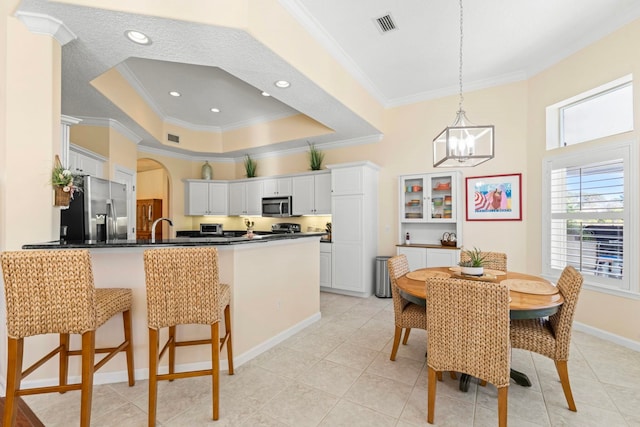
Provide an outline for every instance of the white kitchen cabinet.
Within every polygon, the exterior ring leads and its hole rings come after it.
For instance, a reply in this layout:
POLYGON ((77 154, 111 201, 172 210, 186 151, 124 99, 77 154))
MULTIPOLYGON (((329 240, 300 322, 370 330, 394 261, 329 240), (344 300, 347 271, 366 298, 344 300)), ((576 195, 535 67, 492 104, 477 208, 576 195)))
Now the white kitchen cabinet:
POLYGON ((347 164, 327 166, 331 170, 332 196, 332 287, 325 290, 363 297, 373 295, 374 287, 375 260, 377 255, 378 227, 378 166, 367 161, 347 164))
POLYGON ((325 172, 296 176, 293 177, 293 215, 327 215, 331 214, 331 174, 329 170, 325 172))
POLYGON ((265 197, 288 196, 292 195, 292 177, 284 177, 282 178, 274 178, 266 179, 262 180, 263 184, 263 194, 265 197))
POLYGON ((185 180, 185 215, 228 215, 228 183, 204 180, 185 180))
POLYGON ((90 151, 74 145, 71 145, 69 151, 68 165, 66 165, 73 174, 78 175, 89 175, 101 178, 104 178, 104 165, 107 159, 97 154, 90 151))
POLYGON ((320 242, 320 287, 330 288, 332 285, 331 281, 332 279, 331 270, 332 272, 332 244, 327 242, 320 242))
POLYGON ((409 269, 412 271, 423 268, 432 267, 445 267, 458 265, 460 254, 460 249, 450 249, 430 248, 417 246, 413 247, 407 246, 397 246, 397 255, 404 254, 407 258, 409 269))
POLYGON ((233 182, 229 183, 229 215, 261 215, 261 202, 263 190, 263 180, 251 180, 249 181, 233 182))

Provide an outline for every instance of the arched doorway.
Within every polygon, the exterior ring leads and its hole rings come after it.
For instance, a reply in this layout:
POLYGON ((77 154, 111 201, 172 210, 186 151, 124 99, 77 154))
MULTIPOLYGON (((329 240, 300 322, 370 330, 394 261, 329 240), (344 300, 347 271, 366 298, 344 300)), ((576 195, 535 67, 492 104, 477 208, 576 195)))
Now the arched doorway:
MULTIPOLYGON (((146 240, 151 238, 151 231, 152 223, 157 219, 162 217, 171 218, 170 199, 170 181, 167 168, 161 163, 155 160, 147 158, 141 158, 137 160, 136 217, 136 238, 146 240)), ((162 227, 158 226, 156 230, 156 239, 171 238, 168 222, 162 221, 162 227)))

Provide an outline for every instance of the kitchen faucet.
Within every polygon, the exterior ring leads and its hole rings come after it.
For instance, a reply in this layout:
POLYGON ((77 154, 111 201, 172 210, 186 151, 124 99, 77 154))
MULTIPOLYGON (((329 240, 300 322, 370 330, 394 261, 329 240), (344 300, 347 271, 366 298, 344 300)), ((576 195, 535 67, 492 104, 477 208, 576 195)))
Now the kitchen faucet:
POLYGON ((168 222, 170 226, 173 226, 172 220, 171 219, 162 217, 155 220, 152 225, 151 236, 151 243, 155 243, 155 230, 158 223, 164 220, 168 222))

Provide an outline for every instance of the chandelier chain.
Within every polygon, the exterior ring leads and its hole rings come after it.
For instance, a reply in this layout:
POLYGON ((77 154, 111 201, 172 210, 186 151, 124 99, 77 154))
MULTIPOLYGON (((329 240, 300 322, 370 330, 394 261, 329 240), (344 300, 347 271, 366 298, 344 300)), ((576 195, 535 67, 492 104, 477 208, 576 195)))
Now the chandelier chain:
POLYGON ((460 8, 459 6, 460 12, 460 32, 459 55, 459 111, 462 111, 462 105, 464 97, 463 96, 463 0, 459 1, 460 8))

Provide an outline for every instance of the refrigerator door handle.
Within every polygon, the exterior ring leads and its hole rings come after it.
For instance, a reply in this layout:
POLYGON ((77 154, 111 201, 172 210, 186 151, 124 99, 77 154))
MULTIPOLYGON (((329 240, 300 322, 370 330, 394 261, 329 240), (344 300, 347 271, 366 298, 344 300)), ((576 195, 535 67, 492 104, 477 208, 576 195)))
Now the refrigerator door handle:
POLYGON ((107 204, 109 208, 109 212, 107 216, 107 238, 108 240, 117 238, 117 214, 115 205, 112 199, 108 199, 107 204), (109 223, 111 226, 111 232, 109 229, 109 223))

